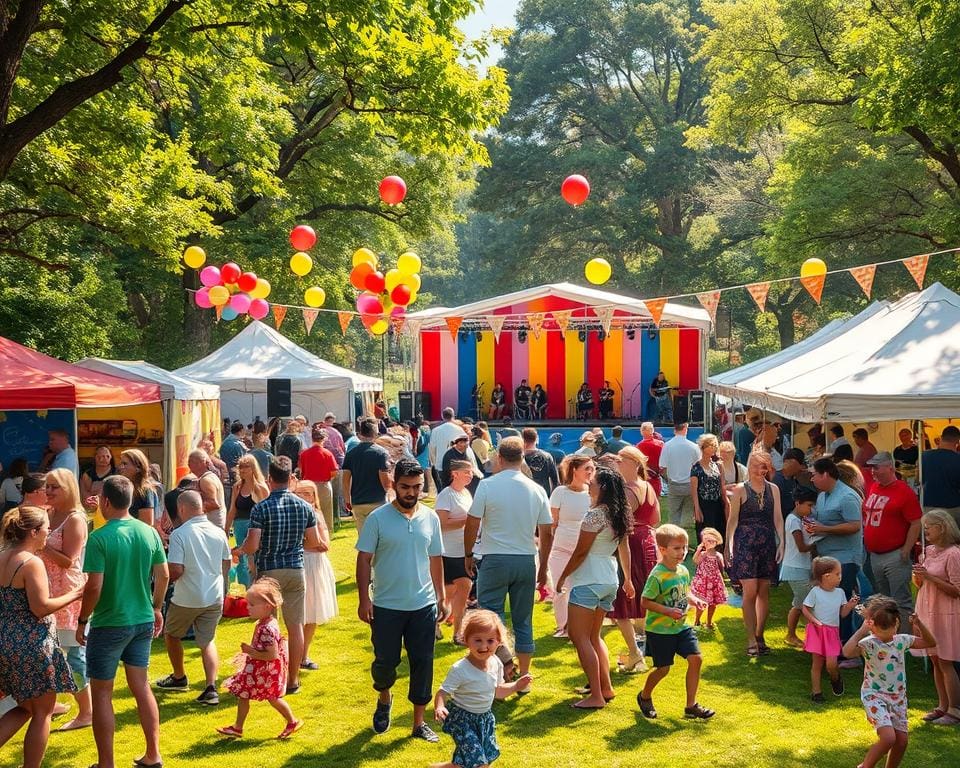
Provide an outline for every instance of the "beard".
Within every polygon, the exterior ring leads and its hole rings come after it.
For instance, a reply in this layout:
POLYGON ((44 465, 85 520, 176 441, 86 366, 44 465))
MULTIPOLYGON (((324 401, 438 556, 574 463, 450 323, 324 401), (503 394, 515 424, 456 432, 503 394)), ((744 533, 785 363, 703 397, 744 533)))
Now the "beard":
POLYGON ((408 510, 416 508, 419 501, 418 496, 415 495, 410 497, 403 498, 398 495, 395 500, 396 504, 404 509, 408 510))

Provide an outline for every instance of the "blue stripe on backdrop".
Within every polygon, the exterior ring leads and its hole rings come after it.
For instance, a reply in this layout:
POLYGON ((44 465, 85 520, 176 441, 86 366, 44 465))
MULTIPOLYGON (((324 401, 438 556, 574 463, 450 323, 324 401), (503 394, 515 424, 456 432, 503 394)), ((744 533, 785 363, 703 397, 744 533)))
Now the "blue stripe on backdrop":
POLYGON ((471 394, 477 378, 477 362, 476 337, 473 332, 458 335, 457 349, 458 353, 458 413, 460 417, 467 416, 476 419, 476 415, 472 401, 471 394))
MULTIPOLYGON (((649 418, 648 407, 647 403, 650 398, 649 391, 650 384, 656 377, 660 370, 660 335, 658 330, 654 330, 653 339, 649 338, 651 334, 649 329, 643 329, 636 332, 641 335, 641 383, 640 392, 642 392, 643 418, 649 418)), ((677 386, 678 382, 668 382, 673 386, 677 386)), ((635 413, 639 413, 640 409, 635 406, 635 413)))

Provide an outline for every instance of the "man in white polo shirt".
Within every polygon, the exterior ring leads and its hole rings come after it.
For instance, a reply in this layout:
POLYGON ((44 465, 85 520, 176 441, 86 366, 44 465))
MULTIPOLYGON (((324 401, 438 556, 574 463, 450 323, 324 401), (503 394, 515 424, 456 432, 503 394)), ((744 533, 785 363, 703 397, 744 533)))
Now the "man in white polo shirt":
POLYGON ((532 614, 536 587, 545 585, 547 578, 547 565, 553 537, 549 503, 544 489, 521 472, 523 457, 523 441, 518 437, 506 437, 499 445, 500 472, 480 482, 464 528, 465 566, 468 574, 474 574, 473 549, 482 524, 483 561, 477 579, 477 594, 480 607, 494 611, 504 618, 505 598, 509 593, 512 625, 521 676, 528 673, 535 646, 533 638, 532 614), (535 538, 539 530, 539 570, 536 564, 537 545, 535 538))
POLYGON ((182 640, 192 625, 201 655, 206 680, 204 690, 196 701, 201 704, 214 706, 219 703, 216 680, 219 658, 214 640, 224 601, 224 583, 231 564, 230 548, 225 531, 210 521, 204 512, 202 498, 196 490, 182 492, 177 500, 178 517, 183 522, 170 535, 168 556, 170 579, 174 584, 174 593, 166 615, 164 633, 166 648, 174 672, 156 682, 157 688, 164 690, 186 691, 190 685, 185 672, 182 640))
POLYGON ((660 464, 668 482, 668 501, 669 523, 681 526, 685 510, 689 510, 689 517, 692 525, 693 509, 690 486, 690 476, 693 465, 700 460, 700 450, 695 443, 687 439, 688 423, 677 423, 674 427, 674 437, 665 443, 661 452, 660 464))

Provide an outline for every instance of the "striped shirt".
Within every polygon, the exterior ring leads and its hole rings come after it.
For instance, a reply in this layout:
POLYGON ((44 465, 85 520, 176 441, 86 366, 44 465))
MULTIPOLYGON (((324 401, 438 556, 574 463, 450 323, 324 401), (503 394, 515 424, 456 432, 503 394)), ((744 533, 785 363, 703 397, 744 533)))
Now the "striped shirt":
POLYGON ((254 558, 258 571, 283 569, 303 569, 303 546, 305 531, 318 523, 312 506, 285 488, 272 490, 268 497, 254 506, 250 516, 250 528, 261 530, 261 541, 254 558))

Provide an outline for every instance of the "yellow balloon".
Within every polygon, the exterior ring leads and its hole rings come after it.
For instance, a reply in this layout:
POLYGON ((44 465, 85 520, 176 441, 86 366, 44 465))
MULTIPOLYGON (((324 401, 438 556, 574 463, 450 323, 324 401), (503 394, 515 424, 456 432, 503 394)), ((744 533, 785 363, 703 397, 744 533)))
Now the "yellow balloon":
POLYGON ((230 297, 230 293, 226 287, 221 285, 210 287, 208 295, 212 304, 216 306, 221 306, 227 303, 230 297))
POLYGON ((585 270, 585 275, 588 281, 596 285, 600 285, 608 281, 612 273, 612 267, 604 258, 595 258, 586 263, 585 270))
POLYGON ((376 336, 381 336, 386 333, 389 327, 388 321, 384 319, 380 319, 370 325, 370 332, 376 336))
POLYGON ((206 260, 206 255, 203 249, 198 246, 190 246, 185 251, 183 256, 184 260, 188 267, 196 269, 202 266, 206 260))
POLYGON ((818 258, 810 258, 803 263, 801 269, 801 277, 812 277, 826 274, 827 270, 827 266, 824 261, 818 258))
POLYGON ((418 292, 421 286, 421 277, 415 273, 413 274, 402 274, 399 283, 409 286, 412 292, 418 292))
POLYGON ((410 298, 407 304, 408 307, 414 303, 418 297, 418 295, 417 291, 413 290, 412 289, 410 298))
POLYGON ((269 282, 262 278, 258 278, 256 285, 249 293, 250 297, 253 299, 259 298, 264 299, 268 296, 271 290, 271 286, 269 282))
POLYGON ((377 257, 375 253, 369 249, 364 247, 355 251, 352 258, 352 265, 355 267, 362 263, 369 263, 375 270, 377 266, 377 257))
POLYGON ((290 258, 290 267, 293 272, 299 276, 304 276, 310 272, 312 268, 312 260, 310 256, 303 252, 297 252, 290 258))
POLYGON ((402 272, 398 269, 390 269, 385 276, 385 288, 387 292, 391 292, 397 285, 401 284, 404 276, 402 272))
POLYGON ((316 286, 312 286, 305 291, 304 298, 306 304, 311 307, 321 307, 325 301, 325 292, 323 288, 316 286))
POLYGON ((397 262, 397 267, 400 272, 407 274, 415 274, 420 271, 422 264, 420 257, 416 254, 408 251, 399 256, 397 262))

